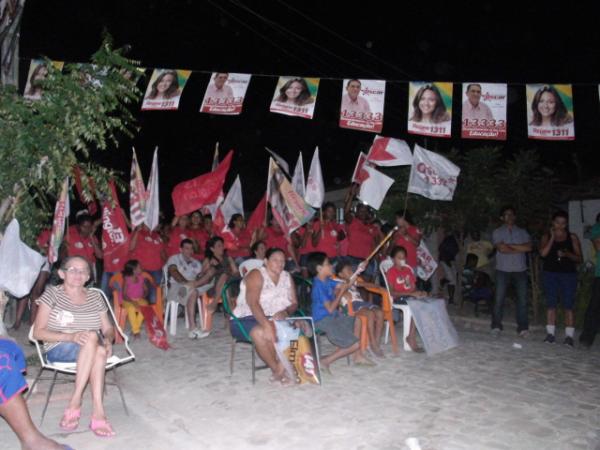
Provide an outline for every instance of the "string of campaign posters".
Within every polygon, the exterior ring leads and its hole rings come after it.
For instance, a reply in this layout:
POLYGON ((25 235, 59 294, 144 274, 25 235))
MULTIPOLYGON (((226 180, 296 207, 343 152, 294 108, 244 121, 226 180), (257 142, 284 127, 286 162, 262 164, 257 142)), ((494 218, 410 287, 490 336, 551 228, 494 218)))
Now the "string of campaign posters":
MULTIPOLYGON (((507 83, 463 82, 461 92, 461 137, 467 139, 482 139, 507 140, 507 83)), ((526 84, 528 138, 546 140, 575 140, 575 134, 572 84, 526 84)), ((430 82, 415 81, 409 82, 408 109, 408 134, 448 138, 452 136, 452 113, 455 105, 452 82, 430 82)), ((339 126, 345 128, 380 133, 383 129, 386 80, 344 79, 342 85, 339 126)), ((204 113, 222 115, 238 115, 242 113, 247 90, 253 75, 249 74, 213 72, 198 111, 204 113)), ((321 78, 279 76, 270 106, 270 112, 309 119, 313 118, 321 78)), ((177 110, 185 87, 192 73, 191 70, 153 69, 141 106, 142 111, 177 110)), ((33 100, 39 100, 43 93, 38 81, 47 77, 47 60, 32 60, 30 66, 23 97, 33 100)), ((51 61, 57 69, 62 70, 63 62, 51 61)))

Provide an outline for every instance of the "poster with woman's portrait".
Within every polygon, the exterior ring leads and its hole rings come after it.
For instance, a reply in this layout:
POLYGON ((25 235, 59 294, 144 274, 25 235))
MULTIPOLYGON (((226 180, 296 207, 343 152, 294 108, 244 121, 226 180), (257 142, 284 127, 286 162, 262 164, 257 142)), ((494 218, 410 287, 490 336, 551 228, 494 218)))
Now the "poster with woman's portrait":
POLYGON ((278 81, 270 108, 271 112, 278 113, 286 115, 312 119, 317 97, 320 78, 306 78, 282 76, 278 81))
POLYGON ((177 110, 182 92, 191 73, 189 70, 154 69, 145 93, 142 105, 142 111, 149 110, 177 110))
POLYGON ((250 74, 225 73, 220 73, 214 72, 212 75, 204 96, 200 111, 206 113, 224 115, 239 115, 242 111, 243 104, 245 96, 251 76, 250 74))
POLYGON ((470 82, 462 84, 462 104, 461 137, 469 139, 485 139, 506 140, 507 128, 506 116, 507 94, 507 85, 499 83, 489 83, 470 82))
POLYGON ((49 63, 58 70, 62 70, 65 62, 59 61, 50 61, 39 59, 32 59, 31 62, 23 95, 25 99, 37 101, 41 99, 43 92, 42 83, 40 83, 48 77, 48 65, 49 63))
POLYGON ((344 79, 343 84, 339 126, 343 128, 347 128, 378 133, 382 132, 383 122, 386 82, 381 80, 344 79))
POLYGON ((530 139, 551 140, 575 140, 572 86, 568 84, 526 84, 527 106, 528 135, 530 139))
POLYGON ((409 82, 408 133, 429 136, 445 137, 447 138, 451 137, 452 93, 453 86, 451 82, 409 82))

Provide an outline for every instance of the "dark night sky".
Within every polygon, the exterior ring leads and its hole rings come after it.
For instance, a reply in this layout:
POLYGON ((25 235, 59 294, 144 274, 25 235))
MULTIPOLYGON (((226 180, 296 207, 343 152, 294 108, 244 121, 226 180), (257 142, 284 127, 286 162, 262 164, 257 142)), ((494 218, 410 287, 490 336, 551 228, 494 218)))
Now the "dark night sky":
MULTIPOLYGON (((599 139, 600 110, 597 85, 600 81, 600 30, 597 11, 579 1, 550 6, 551 2, 522 2, 517 10, 509 7, 510 2, 475 2, 462 8, 459 2, 423 2, 413 6, 405 2, 365 2, 358 6, 349 2, 319 1, 291 2, 287 0, 254 2, 231 0, 215 1, 119 0, 54 2, 27 0, 21 33, 21 75, 26 74, 30 58, 45 55, 56 60, 85 61, 99 46, 103 27, 113 35, 118 46, 131 44, 130 56, 143 62, 141 66, 264 74, 314 76, 339 79, 321 81, 314 120, 282 116, 268 111, 277 79, 273 77, 253 77, 241 117, 213 116, 197 112, 210 75, 195 72, 187 83, 178 112, 141 112, 137 115, 141 131, 134 141, 146 179, 154 146, 160 146, 162 205, 168 211, 173 184, 208 171, 215 142, 220 141, 222 151, 234 147, 236 154, 227 184, 231 183, 237 173, 241 174, 246 208, 253 208, 264 190, 267 161, 264 145, 281 153, 293 166, 299 150, 303 151, 306 171, 315 145, 319 146, 327 186, 346 185, 360 151, 369 147, 373 134, 341 129, 337 126, 343 77, 394 79, 387 86, 383 134, 425 145, 425 138, 406 134, 408 80, 455 81, 496 81, 509 83, 508 142, 428 138, 426 147, 443 151, 453 146, 464 151, 483 145, 501 145, 507 155, 519 148, 539 148, 547 165, 554 167, 564 180, 574 182, 572 156, 575 152, 592 176, 599 139), (577 140, 565 143, 536 142, 526 139, 525 86, 527 82, 573 82, 577 140), (289 8, 288 4, 344 38, 337 37, 289 8), (245 5, 263 17, 266 21, 244 9, 245 5)), ((124 142, 120 149, 103 157, 106 163, 128 173, 130 162, 129 142, 124 142)), ((459 109, 454 109, 453 133, 459 135, 459 109)), ((460 85, 454 85, 455 106, 459 101, 460 85)))

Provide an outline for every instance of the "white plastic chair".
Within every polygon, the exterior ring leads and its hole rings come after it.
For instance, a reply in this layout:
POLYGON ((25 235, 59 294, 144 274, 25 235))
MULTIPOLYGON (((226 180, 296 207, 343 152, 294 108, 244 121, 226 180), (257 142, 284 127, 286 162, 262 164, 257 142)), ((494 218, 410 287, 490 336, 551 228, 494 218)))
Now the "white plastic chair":
POLYGON ((264 265, 264 261, 260 259, 258 259, 252 258, 254 259, 250 259, 246 260, 240 264, 239 268, 239 272, 242 277, 243 277, 252 270, 262 267, 264 265))
MULTIPOLYGON (((410 330, 410 326, 412 319, 412 314, 409 305, 405 304, 395 304, 391 295, 389 286, 386 275, 387 271, 393 266, 393 262, 390 257, 380 263, 380 269, 389 297, 392 302, 392 308, 394 309, 401 310, 403 314, 403 347, 405 351, 413 351, 406 340, 410 330)), ((384 343, 387 344, 389 336, 389 322, 386 321, 385 326, 385 332, 384 343)))
MULTIPOLYGON (((58 374, 72 375, 76 375, 77 363, 51 362, 48 361, 39 340, 34 339, 34 325, 29 330, 29 339, 35 346, 41 367, 28 392, 25 399, 29 398, 38 382, 44 380, 51 380, 51 384, 47 394, 40 422, 40 426, 42 425, 54 387, 57 381, 61 383, 74 382, 74 377, 57 380, 58 374), (42 377, 42 373, 46 370, 53 371, 53 377, 42 377)), ((99 293, 102 297, 107 307, 113 322, 115 329, 123 338, 126 356, 118 356, 115 354, 108 358, 105 369, 113 372, 113 382, 105 381, 105 385, 113 385, 118 389, 123 406, 126 414, 129 415, 129 413, 125 399, 117 377, 116 368, 121 365, 134 360, 135 356, 129 345, 129 338, 119 326, 110 303, 103 291, 96 288, 89 288, 99 293)), ((113 351, 117 349, 113 346, 113 351)))
MULTIPOLYGON (((165 328, 169 330, 169 335, 176 336, 178 310, 180 303, 173 300, 168 300, 168 292, 170 281, 170 276, 168 272, 168 266, 163 266, 163 297, 165 304, 164 324, 165 328)), ((200 288, 197 302, 199 314, 200 328, 204 329, 204 314, 202 300, 202 293, 209 290, 213 285, 215 283, 210 283, 200 288)), ((185 314, 185 325, 186 329, 190 329, 190 322, 188 317, 188 313, 186 305, 183 305, 185 314)))

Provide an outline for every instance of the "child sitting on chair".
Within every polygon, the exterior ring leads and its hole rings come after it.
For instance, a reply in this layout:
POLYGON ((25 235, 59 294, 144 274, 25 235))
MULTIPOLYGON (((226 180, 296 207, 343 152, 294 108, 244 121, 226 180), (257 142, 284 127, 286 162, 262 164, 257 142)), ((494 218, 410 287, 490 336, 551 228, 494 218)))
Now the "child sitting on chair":
MULTIPOLYGON (((413 268, 406 263, 406 249, 401 246, 395 246, 390 255, 394 264, 386 273, 386 278, 390 291, 392 297, 395 304, 406 304, 406 298, 411 297, 421 298, 426 296, 428 293, 416 289, 416 279, 413 268)), ((413 319, 410 325, 410 330, 406 340, 413 351, 418 352, 424 351, 417 346, 416 335, 416 327, 413 319)))
MULTIPOLYGON (((351 285, 343 296, 340 303, 342 308, 346 308, 349 302, 352 304, 352 308, 356 316, 365 316, 367 319, 367 326, 371 351, 378 357, 385 357, 380 346, 380 340, 382 335, 384 322, 383 313, 380 307, 371 303, 364 301, 361 297, 358 287, 370 288, 368 287, 380 288, 375 284, 358 280, 351 282, 353 273, 352 262, 348 260, 340 260, 336 266, 337 277, 351 285)), ((344 283, 338 285, 339 289, 343 288, 344 283)))
POLYGON ((312 303, 312 315, 316 328, 325 333, 328 339, 336 348, 334 352, 320 360, 321 367, 326 371, 330 372, 329 366, 338 359, 354 353, 354 364, 375 365, 360 350, 359 340, 361 328, 360 322, 353 317, 341 315, 338 309, 342 297, 350 287, 351 283, 343 283, 341 288, 336 290, 338 283, 332 279, 333 268, 326 254, 322 252, 314 252, 309 255, 307 263, 309 273, 314 277, 311 291, 312 303))
POLYGON ((142 274, 143 270, 140 264, 137 260, 130 260, 124 265, 123 276, 123 299, 122 306, 125 310, 130 323, 134 339, 139 338, 142 323, 144 319, 139 307, 149 305, 147 300, 149 292, 148 282, 142 274))

